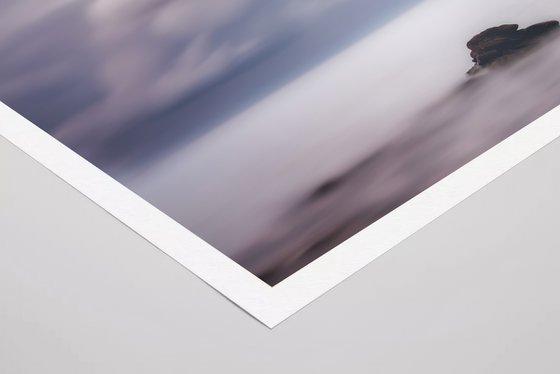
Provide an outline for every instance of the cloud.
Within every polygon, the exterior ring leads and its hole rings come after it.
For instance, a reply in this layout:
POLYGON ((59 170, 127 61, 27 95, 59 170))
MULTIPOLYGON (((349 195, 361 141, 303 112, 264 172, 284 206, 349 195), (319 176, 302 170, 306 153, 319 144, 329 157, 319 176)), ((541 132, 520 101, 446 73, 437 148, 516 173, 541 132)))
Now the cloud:
MULTIPOLYGON (((288 34, 302 33, 312 19, 340 4, 343 0, 290 0, 264 3, 258 0, 54 0, 37 5, 33 0, 8 1, 0 0, 0 49, 17 57, 19 63, 0 66, 0 78, 4 77, 4 88, 0 92, 5 97, 32 95, 40 87, 51 85, 53 91, 60 89, 55 85, 63 80, 65 71, 73 72, 81 69, 81 75, 91 77, 82 90, 101 91, 102 95, 86 109, 57 125, 56 135, 73 145, 89 143, 83 147, 94 149, 118 132, 119 125, 153 112, 195 92, 236 68, 240 64, 258 54, 288 34), (65 25, 66 36, 55 31, 56 25, 65 25), (49 46, 58 51, 57 56, 49 52, 49 46), (26 62, 42 60, 41 66, 26 62), (53 47, 66 44, 66 51, 53 47), (85 63, 83 56, 88 56, 89 63, 85 63)), ((75 84, 86 84, 84 79, 75 84)))
POLYGON ((16 1, 6 0, 0 0, 0 44, 5 43, 12 35, 34 23, 39 21, 47 17, 54 12, 75 2, 75 0, 50 0, 38 6, 36 1, 32 0, 20 0, 16 1))
POLYGON ((261 40, 267 36, 266 31, 258 35, 246 35, 236 40, 215 37, 222 29, 236 22, 249 0, 179 1, 144 0, 139 2, 127 0, 120 1, 98 0, 90 7, 88 15, 94 29, 94 41, 97 50, 102 51, 104 59, 101 69, 101 77, 111 94, 108 100, 114 102, 133 97, 144 106, 160 105, 172 100, 178 95, 188 94, 214 78, 241 59, 247 56, 257 48, 261 40))

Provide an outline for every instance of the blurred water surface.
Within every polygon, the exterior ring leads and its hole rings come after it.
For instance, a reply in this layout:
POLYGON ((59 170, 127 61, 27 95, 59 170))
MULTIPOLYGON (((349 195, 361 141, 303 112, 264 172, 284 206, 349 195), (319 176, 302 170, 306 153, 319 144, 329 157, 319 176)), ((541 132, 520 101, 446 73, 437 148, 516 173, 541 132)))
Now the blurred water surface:
POLYGON ((403 129, 390 140, 373 150, 371 154, 344 172, 303 193, 300 199, 287 209, 255 242, 238 261, 272 284, 276 283, 378 219, 482 153, 560 104, 560 38, 555 38, 540 50, 509 68, 490 71, 481 76, 467 78, 454 89, 437 101, 407 119, 403 129))

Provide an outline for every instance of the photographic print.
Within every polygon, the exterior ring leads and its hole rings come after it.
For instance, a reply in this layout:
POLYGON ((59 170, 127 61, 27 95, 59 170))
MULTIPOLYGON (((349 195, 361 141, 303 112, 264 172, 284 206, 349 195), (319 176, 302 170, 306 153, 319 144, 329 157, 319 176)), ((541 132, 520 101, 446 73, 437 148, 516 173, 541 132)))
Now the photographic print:
POLYGON ((560 3, 556 0, 278 0, 0 0, 0 100, 18 113, 270 286, 276 285, 534 121, 560 104, 560 3))

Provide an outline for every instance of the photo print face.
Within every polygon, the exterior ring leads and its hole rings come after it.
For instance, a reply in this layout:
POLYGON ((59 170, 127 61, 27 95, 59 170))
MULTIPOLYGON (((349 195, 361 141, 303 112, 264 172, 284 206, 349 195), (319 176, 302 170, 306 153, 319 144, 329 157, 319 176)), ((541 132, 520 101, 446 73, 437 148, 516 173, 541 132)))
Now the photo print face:
POLYGON ((249 0, 0 0, 0 100, 272 287, 560 104, 560 39, 558 29, 560 5, 557 0, 450 0, 297 0, 275 1, 249 0))

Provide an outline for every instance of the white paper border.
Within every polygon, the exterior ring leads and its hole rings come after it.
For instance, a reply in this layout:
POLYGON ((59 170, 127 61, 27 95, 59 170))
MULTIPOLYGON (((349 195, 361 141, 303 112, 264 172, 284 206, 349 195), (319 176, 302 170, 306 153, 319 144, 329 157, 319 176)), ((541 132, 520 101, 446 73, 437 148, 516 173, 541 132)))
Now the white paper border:
POLYGON ((484 186, 555 139, 560 136, 560 106, 524 128, 407 202, 398 208, 275 286, 271 287, 166 215, 4 104, 0 103, 0 135, 15 145, 164 252, 267 326, 272 328, 305 306, 484 186))

